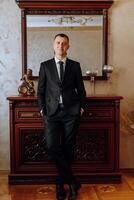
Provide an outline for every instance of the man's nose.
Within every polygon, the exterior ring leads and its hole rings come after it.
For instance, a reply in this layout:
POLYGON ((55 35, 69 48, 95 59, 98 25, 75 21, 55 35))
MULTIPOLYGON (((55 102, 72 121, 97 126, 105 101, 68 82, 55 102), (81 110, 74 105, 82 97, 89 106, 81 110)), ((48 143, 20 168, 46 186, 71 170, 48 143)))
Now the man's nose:
POLYGON ((63 44, 61 42, 60 47, 63 47, 63 44))

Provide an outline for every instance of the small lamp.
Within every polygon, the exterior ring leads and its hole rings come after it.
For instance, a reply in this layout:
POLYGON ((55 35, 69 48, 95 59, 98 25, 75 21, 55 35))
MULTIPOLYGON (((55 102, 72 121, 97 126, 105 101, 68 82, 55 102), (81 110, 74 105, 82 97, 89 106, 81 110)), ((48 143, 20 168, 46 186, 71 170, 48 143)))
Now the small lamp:
POLYGON ((95 77, 97 76, 98 72, 98 70, 92 70, 94 71, 87 70, 86 73, 86 75, 90 77, 90 80, 92 84, 90 85, 93 86, 93 90, 92 91, 94 95, 95 93, 95 77))
POLYGON ((94 70, 94 71, 87 70, 86 73, 86 75, 91 77, 91 82, 94 82, 95 80, 96 75, 97 77, 98 71, 99 70, 94 70))
POLYGON ((108 79, 109 78, 111 73, 113 72, 113 66, 109 65, 104 65, 103 70, 103 71, 106 75, 108 79))

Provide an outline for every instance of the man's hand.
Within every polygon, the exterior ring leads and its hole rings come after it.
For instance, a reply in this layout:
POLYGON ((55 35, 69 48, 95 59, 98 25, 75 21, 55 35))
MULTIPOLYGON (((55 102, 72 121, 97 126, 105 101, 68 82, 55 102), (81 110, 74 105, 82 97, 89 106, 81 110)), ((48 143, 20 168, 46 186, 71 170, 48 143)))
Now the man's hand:
POLYGON ((82 114, 83 116, 84 110, 82 107, 80 111, 82 117, 82 114))
POLYGON ((43 117, 43 110, 40 110, 40 116, 43 117))

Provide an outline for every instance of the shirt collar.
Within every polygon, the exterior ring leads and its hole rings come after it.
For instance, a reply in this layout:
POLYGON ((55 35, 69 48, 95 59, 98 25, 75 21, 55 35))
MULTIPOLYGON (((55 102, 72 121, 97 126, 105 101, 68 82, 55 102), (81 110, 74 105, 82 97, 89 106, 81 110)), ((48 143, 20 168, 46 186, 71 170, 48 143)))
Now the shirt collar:
POLYGON ((62 61, 65 65, 67 58, 68 57, 65 57, 61 60, 60 60, 55 56, 54 58, 56 63, 59 63, 57 62, 62 61))

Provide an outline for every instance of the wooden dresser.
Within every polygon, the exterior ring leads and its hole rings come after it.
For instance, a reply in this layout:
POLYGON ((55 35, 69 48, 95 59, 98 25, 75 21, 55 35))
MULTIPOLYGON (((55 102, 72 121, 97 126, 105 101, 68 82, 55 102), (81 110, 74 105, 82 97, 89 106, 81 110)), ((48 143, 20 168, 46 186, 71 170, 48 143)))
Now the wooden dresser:
MULTIPOLYGON (((120 132, 119 128, 120 124, 120 100, 123 98, 119 96, 92 96, 87 98, 86 109, 81 119, 80 127, 75 147, 74 148, 74 159, 75 161, 73 167, 74 172, 83 183, 88 183, 121 182, 121 175, 119 171, 119 136, 120 132)), ((10 116, 10 167, 9 182, 10 184, 37 183, 53 183, 55 180, 56 170, 52 163, 48 159, 45 142, 45 134, 43 130, 43 125, 37 102, 37 97, 25 97, 13 96, 6 98, 9 100, 10 116)))

